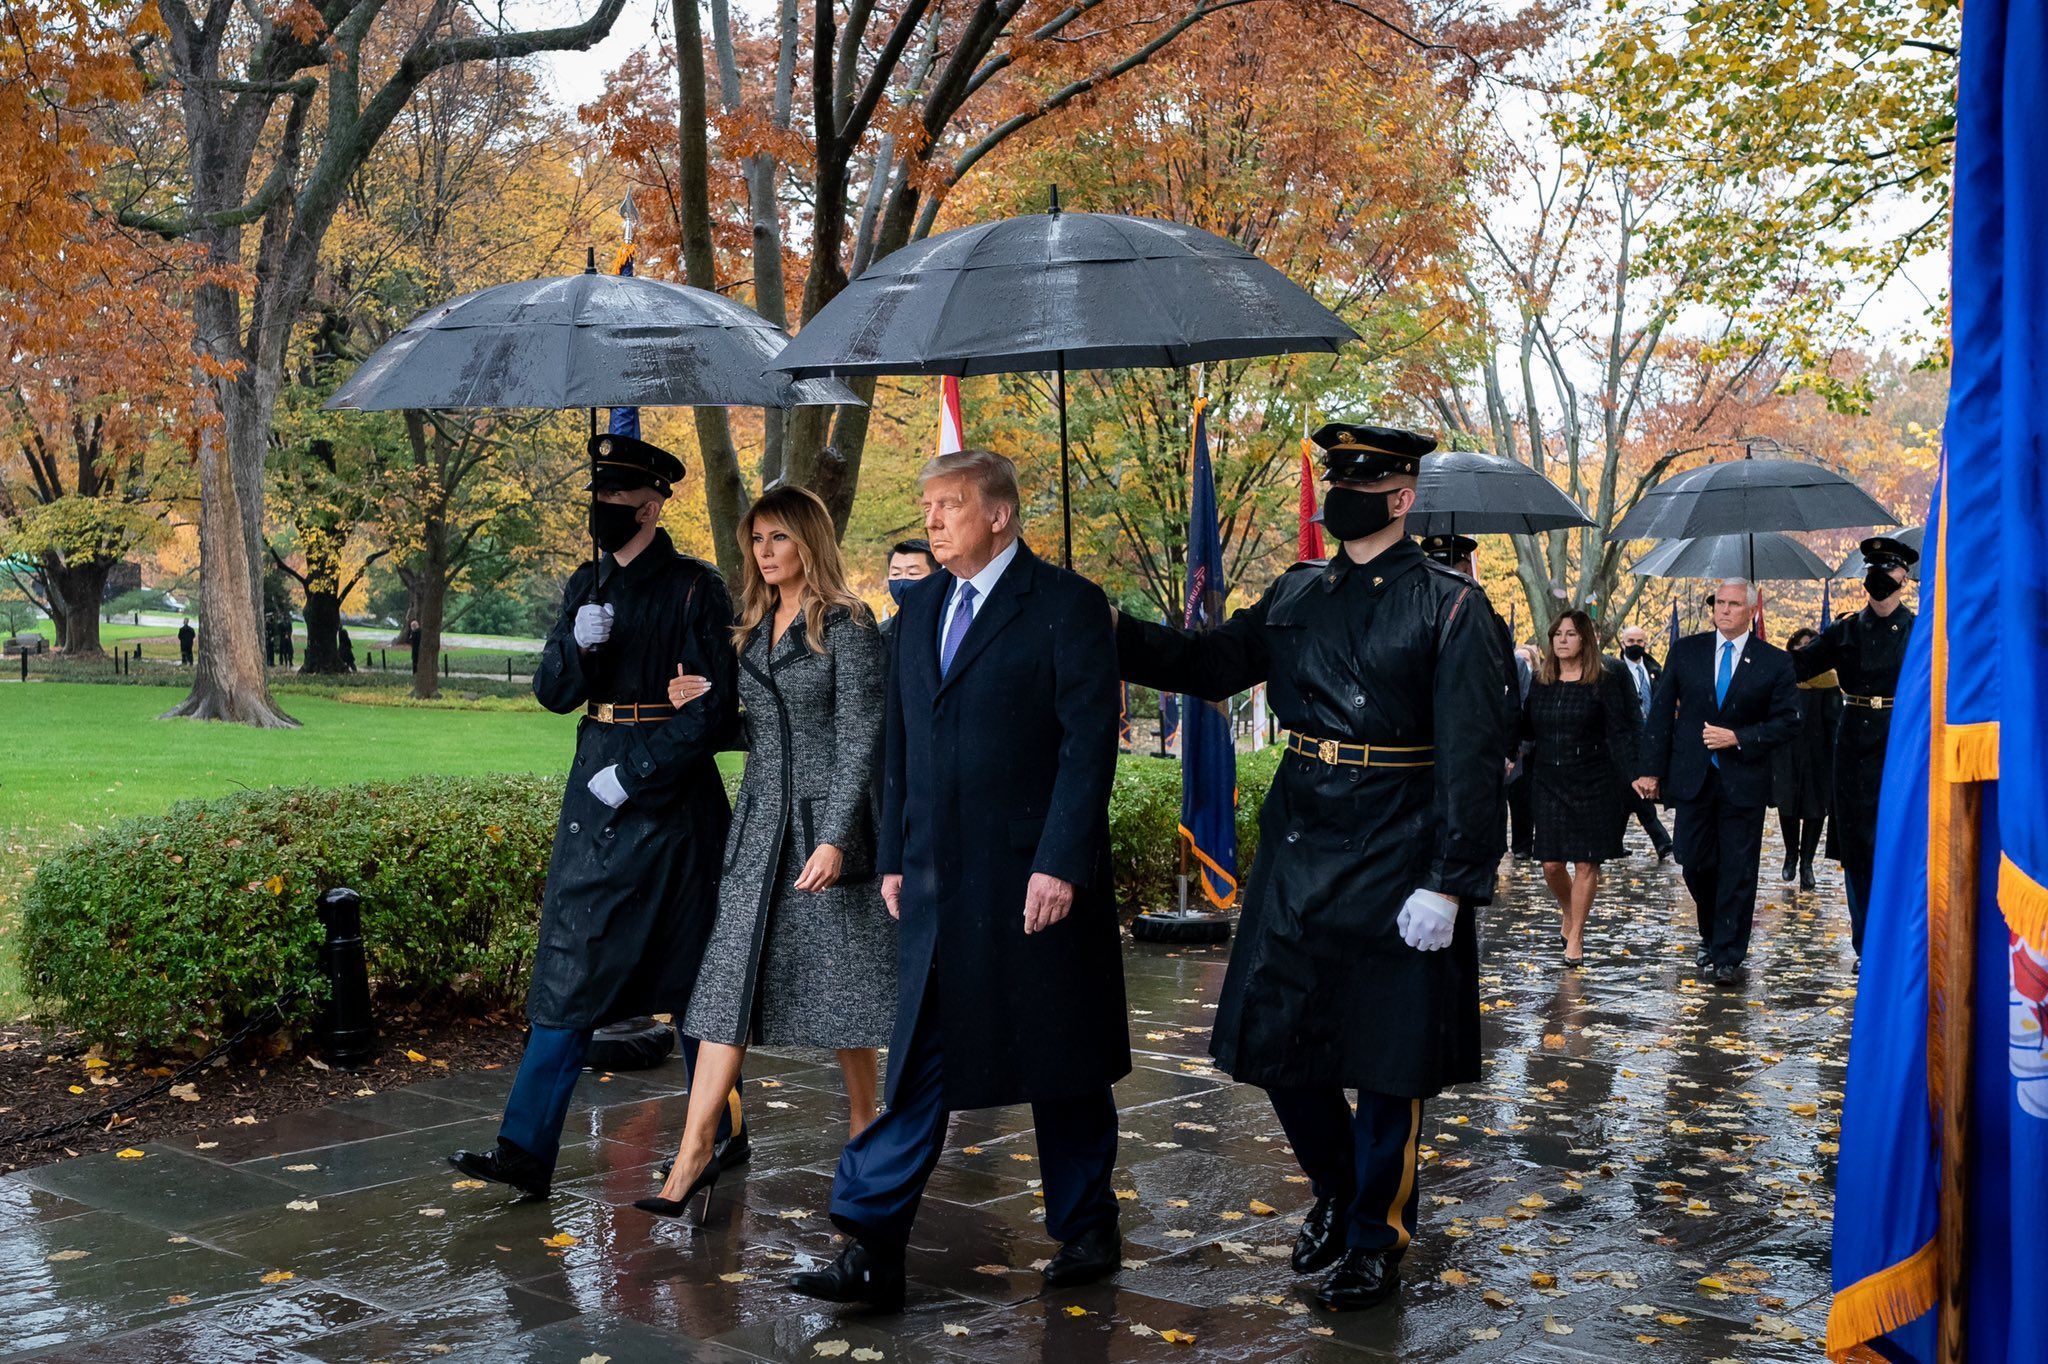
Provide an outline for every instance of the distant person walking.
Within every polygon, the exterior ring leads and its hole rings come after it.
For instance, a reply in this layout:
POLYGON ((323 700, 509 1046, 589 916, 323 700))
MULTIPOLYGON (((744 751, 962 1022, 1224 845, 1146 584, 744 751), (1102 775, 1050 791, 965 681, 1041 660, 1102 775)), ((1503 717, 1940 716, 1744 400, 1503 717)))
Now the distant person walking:
POLYGON ((1542 862, 1545 881, 1561 908, 1561 940, 1566 966, 1583 964, 1583 936, 1600 878, 1600 863, 1624 856, 1624 832, 1632 802, 1628 784, 1635 769, 1641 718, 1639 700, 1622 667, 1598 654, 1593 624, 1587 612, 1575 609, 1564 612, 1551 627, 1548 644, 1524 708, 1524 736, 1529 740, 1535 812, 1534 855, 1542 862))
POLYGON ((421 637, 420 623, 415 619, 410 622, 403 641, 410 649, 410 671, 416 675, 419 669, 421 637))
POLYGON ((177 635, 180 651, 180 666, 193 666, 195 659, 196 632, 188 616, 183 620, 177 635))

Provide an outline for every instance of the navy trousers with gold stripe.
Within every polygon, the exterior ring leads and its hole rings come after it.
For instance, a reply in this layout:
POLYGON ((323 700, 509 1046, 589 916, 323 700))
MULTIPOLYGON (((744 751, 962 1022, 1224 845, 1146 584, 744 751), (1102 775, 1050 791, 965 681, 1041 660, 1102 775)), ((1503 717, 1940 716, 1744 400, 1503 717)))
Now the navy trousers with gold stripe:
POLYGON ((1406 1250, 1416 1225, 1419 1200, 1417 1174, 1422 1100, 1360 1091, 1355 1113, 1341 1088, 1270 1088, 1269 1096, 1298 1162, 1318 1198, 1331 1197, 1345 1213, 1345 1242, 1348 1249, 1400 1252, 1406 1250))

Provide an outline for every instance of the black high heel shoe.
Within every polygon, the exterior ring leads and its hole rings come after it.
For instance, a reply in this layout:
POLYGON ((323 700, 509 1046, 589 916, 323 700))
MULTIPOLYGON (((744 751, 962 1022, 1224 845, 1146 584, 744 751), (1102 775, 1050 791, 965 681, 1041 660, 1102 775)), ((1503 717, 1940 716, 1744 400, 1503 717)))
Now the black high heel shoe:
POLYGON ((722 1170, 715 1160, 709 1163, 679 1199, 671 1200, 656 1195, 635 1200, 634 1206, 656 1216, 674 1218, 682 1216, 692 1203, 701 1197, 701 1203, 694 1217, 694 1224, 700 1227, 705 1226, 712 1196, 722 1170))

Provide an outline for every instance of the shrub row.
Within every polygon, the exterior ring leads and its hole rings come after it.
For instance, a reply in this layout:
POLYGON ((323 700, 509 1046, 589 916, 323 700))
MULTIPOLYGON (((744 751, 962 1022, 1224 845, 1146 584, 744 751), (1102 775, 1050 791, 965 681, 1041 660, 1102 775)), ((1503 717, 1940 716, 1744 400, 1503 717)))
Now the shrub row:
MULTIPOLYGON (((122 1049, 184 1049, 200 1046, 293 992, 286 1021, 303 1026, 318 1009, 321 929, 311 907, 322 889, 347 885, 362 893, 369 966, 382 991, 414 996, 434 991, 478 1008, 499 1007, 522 998, 535 944, 538 913, 560 792, 556 778, 434 778, 335 788, 282 788, 176 805, 163 814, 115 824, 43 862, 24 894, 21 951, 24 982, 46 1012, 91 1038, 122 1049)), ((1128 912, 1172 905, 1181 768, 1172 760, 1123 757, 1109 812, 1119 899, 1128 912)), ((1279 756, 1272 751, 1240 757, 1239 866, 1248 869, 1256 840, 1256 810, 1279 756)))

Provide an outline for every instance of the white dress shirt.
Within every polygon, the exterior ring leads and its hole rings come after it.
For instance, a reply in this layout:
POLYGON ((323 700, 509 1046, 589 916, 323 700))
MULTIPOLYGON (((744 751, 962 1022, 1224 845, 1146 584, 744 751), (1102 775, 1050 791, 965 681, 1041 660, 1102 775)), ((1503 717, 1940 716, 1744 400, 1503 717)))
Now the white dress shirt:
MULTIPOLYGON (((970 629, 972 620, 987 601, 990 593, 1003 573, 1017 555, 1020 541, 1014 539, 980 571, 965 582, 974 588, 974 595, 968 606, 970 629)), ((962 597, 959 580, 949 592, 949 599, 941 614, 939 633, 941 653, 962 597)))

